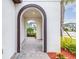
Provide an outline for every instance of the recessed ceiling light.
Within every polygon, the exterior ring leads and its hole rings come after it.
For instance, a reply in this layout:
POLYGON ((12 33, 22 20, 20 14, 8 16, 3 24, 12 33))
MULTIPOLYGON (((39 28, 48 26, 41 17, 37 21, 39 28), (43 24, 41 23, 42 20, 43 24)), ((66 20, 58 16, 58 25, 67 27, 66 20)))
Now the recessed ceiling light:
POLYGON ((35 14, 35 12, 32 12, 32 14, 35 14))

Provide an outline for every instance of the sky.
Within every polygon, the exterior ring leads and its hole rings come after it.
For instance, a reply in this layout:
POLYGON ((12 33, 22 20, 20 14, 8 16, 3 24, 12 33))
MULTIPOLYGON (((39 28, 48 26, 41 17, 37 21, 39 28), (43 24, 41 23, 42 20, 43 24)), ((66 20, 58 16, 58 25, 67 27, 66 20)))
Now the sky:
POLYGON ((64 17, 64 23, 75 23, 76 21, 76 4, 74 3, 70 4, 69 4, 65 6, 65 10, 64 17))

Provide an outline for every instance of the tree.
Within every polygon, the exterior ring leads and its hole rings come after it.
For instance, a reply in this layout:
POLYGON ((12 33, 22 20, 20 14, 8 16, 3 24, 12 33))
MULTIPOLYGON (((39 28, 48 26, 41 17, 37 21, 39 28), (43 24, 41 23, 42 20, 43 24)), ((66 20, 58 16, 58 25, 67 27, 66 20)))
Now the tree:
POLYGON ((75 0, 62 0, 61 3, 61 8, 62 16, 62 20, 64 20, 64 17, 65 7, 67 4, 75 2, 75 0))
MULTIPOLYGON (((75 2, 75 0, 62 0, 61 3, 61 14, 62 12, 61 17, 61 21, 62 19, 61 23, 62 21, 61 28, 61 33, 62 31, 63 30, 64 30, 63 24, 64 22, 64 17, 65 7, 67 4, 75 2)), ((70 38, 72 39, 72 38, 67 31, 65 31, 70 38)), ((61 35, 62 37, 62 34, 61 35)))
POLYGON ((74 0, 64 0, 64 4, 67 5, 68 3, 72 3, 76 1, 74 0))
POLYGON ((61 3, 61 8, 62 16, 61 14, 62 18, 61 16, 62 20, 64 20, 64 17, 65 7, 67 4, 75 2, 75 0, 62 0, 61 3))
POLYGON ((34 29, 32 28, 27 28, 27 33, 31 35, 33 33, 34 29))

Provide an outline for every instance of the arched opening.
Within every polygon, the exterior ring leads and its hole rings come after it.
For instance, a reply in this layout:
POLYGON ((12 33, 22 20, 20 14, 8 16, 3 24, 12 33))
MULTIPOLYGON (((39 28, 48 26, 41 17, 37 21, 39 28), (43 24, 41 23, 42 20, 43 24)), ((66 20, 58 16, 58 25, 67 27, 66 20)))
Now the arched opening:
POLYGON ((37 39, 37 26, 36 21, 32 20, 27 20, 29 21, 25 22, 25 29, 26 35, 24 36, 29 37, 35 37, 33 38, 37 39))
POLYGON ((23 38, 24 40, 25 36, 27 40, 27 37, 35 37, 33 38, 42 40, 43 44, 42 48, 44 49, 42 49, 45 53, 47 50, 47 33, 46 26, 47 28, 46 21, 47 23, 45 11, 43 10, 44 9, 39 6, 34 4, 30 4, 28 5, 27 5, 22 8, 21 9, 19 12, 17 22, 17 52, 20 52, 20 44, 23 38), (29 31, 30 29, 30 33, 29 31), (29 26, 28 27, 28 25, 29 25, 29 26), (30 28, 30 26, 31 26, 31 27, 30 28))

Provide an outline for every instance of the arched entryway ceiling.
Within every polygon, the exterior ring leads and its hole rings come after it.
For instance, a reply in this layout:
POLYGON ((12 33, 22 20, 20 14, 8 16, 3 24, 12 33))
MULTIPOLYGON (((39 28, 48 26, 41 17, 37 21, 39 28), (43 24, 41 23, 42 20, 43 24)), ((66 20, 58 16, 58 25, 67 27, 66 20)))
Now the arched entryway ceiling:
POLYGON ((37 8, 39 10, 40 10, 44 17, 44 52, 47 52, 47 21, 46 14, 43 8, 38 5, 34 4, 29 4, 27 5, 26 5, 20 9, 19 14, 18 12, 17 23, 17 52, 20 52, 20 19, 21 15, 25 9, 32 7, 37 8))
POLYGON ((31 8, 27 8, 29 9, 25 11, 22 16, 25 18, 42 18, 42 16, 40 12, 40 11, 33 7, 29 7, 31 8))

